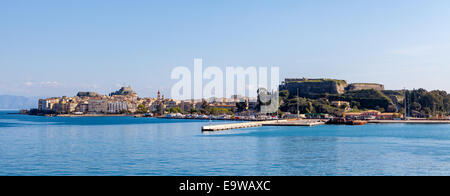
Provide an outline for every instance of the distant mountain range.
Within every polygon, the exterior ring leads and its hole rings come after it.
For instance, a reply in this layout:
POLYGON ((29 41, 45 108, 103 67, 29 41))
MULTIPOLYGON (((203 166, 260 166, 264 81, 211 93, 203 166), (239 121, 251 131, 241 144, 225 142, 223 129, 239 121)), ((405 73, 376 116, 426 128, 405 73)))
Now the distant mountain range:
POLYGON ((24 109, 37 108, 39 98, 37 97, 26 97, 22 96, 4 95, 0 95, 0 109, 24 109))

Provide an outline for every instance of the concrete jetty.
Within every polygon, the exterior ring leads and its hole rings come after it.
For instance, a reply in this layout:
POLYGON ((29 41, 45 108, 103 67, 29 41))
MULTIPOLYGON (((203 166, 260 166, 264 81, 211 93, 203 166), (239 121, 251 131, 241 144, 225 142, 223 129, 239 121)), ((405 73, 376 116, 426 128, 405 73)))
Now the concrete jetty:
POLYGON ((254 127, 265 126, 312 126, 325 124, 325 122, 316 120, 269 120, 271 121, 266 121, 246 122, 240 123, 224 124, 205 126, 202 127, 202 132, 222 131, 224 130, 237 129, 254 127))
MULTIPOLYGON (((277 120, 273 120, 271 121, 263 121, 245 122, 239 123, 223 124, 215 125, 203 126, 202 128, 202 132, 218 131, 234 129, 246 128, 263 126, 263 124, 272 123, 276 122, 277 120)), ((280 121, 287 121, 285 120, 278 120, 280 121)))
POLYGON ((325 123, 324 121, 316 120, 292 120, 288 121, 283 121, 267 123, 263 124, 263 126, 309 126, 324 125, 325 123))

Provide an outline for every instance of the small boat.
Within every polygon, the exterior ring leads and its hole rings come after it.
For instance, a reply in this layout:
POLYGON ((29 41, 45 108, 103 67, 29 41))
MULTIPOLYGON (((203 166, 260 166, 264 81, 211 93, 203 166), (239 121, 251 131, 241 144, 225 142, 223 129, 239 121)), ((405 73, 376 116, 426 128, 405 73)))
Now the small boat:
POLYGON ((333 118, 326 122, 326 124, 330 124, 343 125, 364 125, 368 123, 367 121, 359 120, 351 120, 343 118, 333 118))
POLYGON ((368 121, 358 120, 354 120, 350 121, 346 124, 349 125, 364 125, 368 123, 368 121))

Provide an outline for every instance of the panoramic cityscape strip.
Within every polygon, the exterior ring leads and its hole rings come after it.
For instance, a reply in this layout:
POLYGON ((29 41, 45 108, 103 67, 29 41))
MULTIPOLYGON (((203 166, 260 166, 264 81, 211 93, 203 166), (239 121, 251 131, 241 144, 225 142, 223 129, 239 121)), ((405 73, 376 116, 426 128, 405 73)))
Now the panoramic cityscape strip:
MULTIPOLYGON (((79 92, 73 97, 59 97, 39 99, 37 109, 24 110, 20 113, 36 115, 57 116, 110 116, 131 115, 137 117, 152 117, 186 119, 208 119, 256 121, 284 119, 320 119, 324 122, 332 124, 345 124, 360 125, 369 122, 397 122, 424 123, 448 123, 450 119, 449 113, 450 109, 449 96, 446 92, 437 90, 429 92, 423 89, 405 90, 386 90, 382 84, 368 83, 348 83, 344 80, 320 78, 287 78, 280 84, 278 78, 279 72, 277 67, 270 69, 271 73, 267 73, 268 67, 257 68, 253 67, 227 67, 225 76, 219 67, 208 67, 203 71, 202 59, 195 59, 193 73, 186 67, 177 67, 172 72, 172 79, 179 79, 178 83, 173 86, 171 98, 166 97, 158 91, 155 98, 139 97, 130 86, 123 87, 116 92, 112 92, 108 95, 101 95, 95 92, 79 92), (203 79, 210 79, 209 83, 203 85, 203 79)), ((286 124, 295 125, 299 122, 292 122, 286 124)))
MULTIPOLYGON (((132 1, 83 0, 69 1, 46 0, 34 1, 1 0, 0 8, 0 176, 155 176, 143 186, 153 193, 207 195, 275 195, 279 192, 299 192, 300 187, 310 187, 297 176, 450 176, 450 37, 450 0, 306 1, 293 0, 279 1, 222 0, 132 1)), ((371 190, 388 190, 373 183, 371 190)), ((349 192, 355 186, 348 186, 342 191, 349 192)), ((73 183, 73 190, 82 187, 73 183)))

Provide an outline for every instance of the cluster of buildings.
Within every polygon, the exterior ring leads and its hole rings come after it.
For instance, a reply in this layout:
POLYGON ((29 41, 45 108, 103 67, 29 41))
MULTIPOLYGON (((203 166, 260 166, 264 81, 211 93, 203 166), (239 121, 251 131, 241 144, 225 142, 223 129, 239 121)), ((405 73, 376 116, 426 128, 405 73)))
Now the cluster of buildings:
POLYGON ((104 113, 108 113, 115 114, 126 112, 136 112, 139 104, 146 104, 151 103, 155 101, 154 99, 142 99, 138 98, 137 94, 129 87, 122 87, 120 90, 110 94, 109 96, 99 94, 95 92, 79 92, 76 96, 72 97, 65 97, 67 96, 60 97, 41 99, 38 102, 38 110, 45 113, 70 114, 104 113))
POLYGON ((247 108, 256 108, 256 99, 250 99, 245 97, 233 96, 230 98, 219 98, 201 99, 183 100, 167 99, 158 91, 156 98, 141 98, 129 87, 123 87, 119 90, 108 95, 101 95, 95 92, 79 92, 75 97, 60 97, 41 99, 38 102, 38 110, 42 113, 67 114, 113 114, 130 113, 143 112, 139 109, 145 108, 146 112, 156 113, 163 112, 167 109, 174 108, 179 108, 184 111, 190 111, 194 109, 202 109, 205 105, 205 101, 208 106, 233 110, 237 108, 237 103, 245 101, 247 108))

